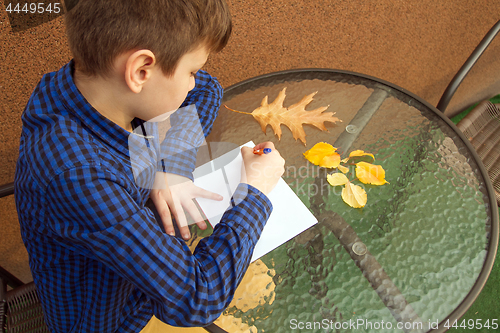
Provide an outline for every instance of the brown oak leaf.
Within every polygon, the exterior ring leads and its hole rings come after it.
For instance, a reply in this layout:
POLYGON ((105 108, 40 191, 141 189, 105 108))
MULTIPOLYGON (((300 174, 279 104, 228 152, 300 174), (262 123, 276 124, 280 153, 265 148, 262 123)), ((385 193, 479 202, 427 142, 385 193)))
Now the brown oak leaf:
POLYGON ((336 123, 342 120, 332 116, 336 113, 328 112, 322 113, 330 106, 320 107, 314 110, 306 111, 305 107, 313 100, 313 96, 318 92, 315 92, 303 97, 298 103, 294 104, 287 108, 282 105, 286 96, 285 92, 286 88, 283 89, 272 103, 268 104, 268 96, 264 96, 260 107, 256 108, 252 113, 248 113, 234 110, 229 108, 225 105, 226 108, 232 111, 245 114, 251 114, 260 124, 263 132, 265 133, 267 125, 271 125, 274 132, 280 140, 282 134, 280 125, 282 124, 288 127, 291 131, 295 140, 300 139, 306 146, 306 135, 302 125, 305 124, 310 124, 324 131, 327 130, 323 122, 329 122, 336 123))

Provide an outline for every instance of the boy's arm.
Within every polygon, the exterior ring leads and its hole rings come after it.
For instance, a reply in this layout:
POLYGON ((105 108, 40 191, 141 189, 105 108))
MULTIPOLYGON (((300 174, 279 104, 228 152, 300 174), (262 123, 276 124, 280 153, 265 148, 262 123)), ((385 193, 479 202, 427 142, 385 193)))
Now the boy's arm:
POLYGON ((216 226, 212 235, 200 241, 193 256, 184 241, 164 234, 158 226, 151 211, 137 204, 134 189, 121 177, 96 167, 82 167, 68 170, 58 175, 49 185, 45 194, 47 209, 45 219, 55 236, 68 247, 79 253, 103 264, 144 292, 151 301, 153 312, 160 320, 175 326, 204 326, 215 320, 230 303, 235 291, 247 268, 255 245, 272 210, 271 203, 262 193, 250 185, 240 184, 232 199, 233 208, 226 211, 221 222, 216 226))
POLYGON ((192 172, 195 167, 197 150, 202 144, 206 136, 210 133, 214 121, 217 116, 223 94, 223 90, 216 78, 210 76, 207 72, 201 70, 197 72, 195 82, 195 88, 189 92, 185 100, 179 109, 170 116, 170 123, 171 127, 166 134, 161 146, 159 171, 176 174, 193 180, 192 172))
MULTIPOLYGON (((216 200, 223 200, 220 196, 194 186, 192 173, 196 164, 197 151, 204 141, 205 137, 210 133, 214 121, 217 116, 223 94, 223 90, 217 80, 201 69, 196 75, 195 82, 195 88, 189 92, 185 100, 179 109, 170 116, 170 128, 156 151, 159 158, 155 186, 151 193, 151 197, 162 219, 162 223, 167 233, 174 234, 174 229, 171 214, 173 214, 181 233, 185 239, 190 239, 190 233, 187 224, 186 212, 190 215, 200 228, 205 229, 206 225, 193 202, 193 198, 200 197, 216 200), (162 190, 167 182, 170 188, 162 190)), ((154 131, 158 131, 158 126, 146 126, 154 131)))

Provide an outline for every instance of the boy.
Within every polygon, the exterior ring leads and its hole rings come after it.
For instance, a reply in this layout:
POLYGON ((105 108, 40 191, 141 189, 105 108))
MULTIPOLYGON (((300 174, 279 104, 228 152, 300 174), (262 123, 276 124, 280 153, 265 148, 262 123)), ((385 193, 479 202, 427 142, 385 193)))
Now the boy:
POLYGON ((140 332, 154 316, 165 323, 176 326, 204 326, 216 319, 227 306, 249 263, 253 249, 272 208, 266 195, 276 184, 283 172, 284 161, 271 143, 258 144, 257 148, 272 148, 272 153, 260 156, 253 154, 251 149, 242 149, 245 171, 232 199, 232 204, 210 237, 203 239, 192 255, 184 240, 174 237, 170 210, 178 223, 182 234, 187 232, 183 208, 202 226, 200 218, 192 208, 192 197, 201 196, 217 200, 218 196, 195 187, 191 182, 199 133, 192 132, 183 115, 192 116, 186 109, 196 110, 202 130, 201 138, 209 132, 220 104, 222 90, 216 80, 200 70, 210 53, 220 51, 226 44, 232 29, 228 9, 223 0, 81 0, 66 16, 68 40, 74 59, 56 72, 45 75, 34 91, 23 114, 23 126, 15 182, 15 196, 23 239, 30 256, 30 265, 49 329, 54 332, 140 332), (180 106, 184 107, 173 113, 170 120, 172 126, 161 145, 169 149, 161 155, 168 157, 143 168, 139 182, 131 161, 130 138, 149 141, 151 136, 137 134, 134 128, 159 119, 180 106), (163 231, 145 204, 150 196, 162 217, 163 231))

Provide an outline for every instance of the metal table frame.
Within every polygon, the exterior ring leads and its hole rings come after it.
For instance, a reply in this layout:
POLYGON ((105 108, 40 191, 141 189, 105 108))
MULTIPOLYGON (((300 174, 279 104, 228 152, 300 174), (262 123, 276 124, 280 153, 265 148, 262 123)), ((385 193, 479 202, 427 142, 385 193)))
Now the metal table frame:
MULTIPOLYGON (((492 219, 486 258, 482 269, 474 285, 459 306, 446 318, 440 322, 438 328, 428 331, 439 333, 448 329, 444 326, 447 322, 451 325, 462 316, 463 316, 479 295, 486 282, 493 267, 499 242, 499 219, 495 193, 487 172, 475 150, 469 141, 450 119, 435 107, 414 94, 390 82, 367 75, 348 71, 320 68, 302 68, 269 73, 251 78, 232 85, 224 90, 225 95, 229 93, 234 94, 245 91, 245 86, 256 81, 270 82, 305 72, 309 73, 315 73, 319 76, 340 77, 350 76, 354 79, 358 78, 363 81, 363 85, 380 89, 371 95, 350 123, 362 128, 357 133, 361 133, 363 128, 387 96, 388 92, 396 94, 399 99, 410 104, 414 101, 419 102, 410 105, 422 111, 426 109, 431 110, 455 132, 469 151, 478 166, 485 185, 489 200, 490 215, 492 219)), ((343 138, 342 133, 336 142, 336 146, 343 144, 344 151, 357 137, 343 138)), ((205 328, 208 332, 217 333, 227 332, 216 325, 213 324, 205 328)))

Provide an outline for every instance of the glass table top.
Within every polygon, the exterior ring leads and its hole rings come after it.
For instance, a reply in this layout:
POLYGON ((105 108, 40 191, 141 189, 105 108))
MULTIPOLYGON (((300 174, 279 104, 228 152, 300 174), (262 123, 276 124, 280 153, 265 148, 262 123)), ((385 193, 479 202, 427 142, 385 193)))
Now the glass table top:
MULTIPOLYGON (((343 121, 336 124, 326 123, 327 132, 305 124, 307 144, 294 140, 291 131, 283 126, 280 141, 268 125, 266 134, 252 116, 235 113, 222 107, 207 142, 223 142, 241 145, 251 140, 255 142, 272 141, 286 161, 283 178, 320 222, 251 264, 231 304, 215 324, 228 332, 425 332, 435 329, 442 331, 467 310, 484 284, 492 266, 498 243, 498 214, 490 183, 484 178, 485 172, 468 142, 449 121, 437 114, 431 106, 414 95, 383 81, 353 73, 329 70, 296 70, 271 74, 245 81, 226 89, 223 103, 232 109, 250 113, 259 106, 266 94, 272 102, 281 90, 286 87, 285 107, 295 104, 306 95, 318 91, 306 111, 329 105, 328 111, 343 121), (332 187, 325 178, 331 170, 312 165, 302 154, 318 142, 330 143, 346 157, 351 151, 360 149, 375 155, 375 164, 383 165, 388 183, 382 186, 363 185, 369 199, 363 208, 353 208, 344 203, 340 194, 342 186, 332 187)), ((194 243, 206 234, 194 229, 194 243)))

